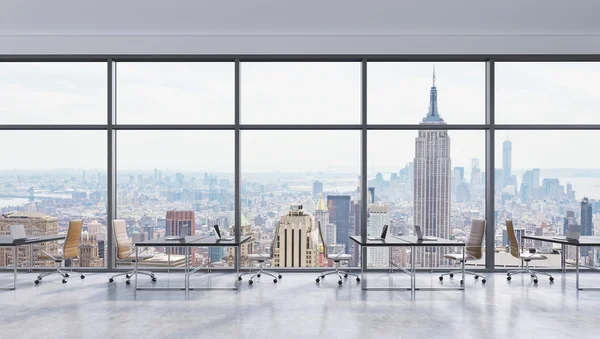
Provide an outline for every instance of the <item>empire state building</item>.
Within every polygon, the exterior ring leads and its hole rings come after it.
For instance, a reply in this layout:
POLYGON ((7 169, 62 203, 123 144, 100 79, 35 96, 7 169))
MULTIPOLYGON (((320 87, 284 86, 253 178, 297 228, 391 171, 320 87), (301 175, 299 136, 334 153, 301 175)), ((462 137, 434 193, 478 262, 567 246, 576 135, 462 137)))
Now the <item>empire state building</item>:
MULTIPOLYGON (((450 150, 450 141, 447 131, 437 126, 446 124, 439 114, 437 100, 437 89, 435 85, 435 69, 433 75, 433 82, 430 92, 429 112, 422 120, 421 125, 437 127, 436 129, 421 129, 416 139, 414 165, 414 225, 420 225, 424 235, 446 238, 450 236, 450 188, 451 182, 450 171, 451 167, 450 150)), ((416 263, 422 267, 434 267, 448 265, 443 257, 446 252, 446 248, 417 248, 416 255, 416 263)))

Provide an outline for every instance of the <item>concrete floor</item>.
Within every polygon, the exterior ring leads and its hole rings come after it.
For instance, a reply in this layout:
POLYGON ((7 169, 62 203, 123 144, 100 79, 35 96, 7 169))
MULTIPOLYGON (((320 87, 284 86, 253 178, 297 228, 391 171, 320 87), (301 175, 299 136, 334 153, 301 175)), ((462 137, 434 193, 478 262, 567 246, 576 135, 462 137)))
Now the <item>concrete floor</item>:
MULTIPOLYGON (((85 280, 73 276, 67 284, 62 284, 57 276, 46 277, 38 287, 33 284, 34 274, 20 274, 17 291, 0 291, 0 337, 39 338, 315 338, 576 338, 600 338, 600 291, 575 291, 575 274, 555 275, 556 281, 551 285, 545 277, 535 287, 528 276, 516 276, 508 283, 503 273, 489 275, 485 286, 468 276, 465 291, 417 291, 413 297, 409 291, 362 291, 355 281, 349 279, 342 287, 338 287, 337 280, 331 276, 317 286, 314 273, 287 273, 279 283, 273 284, 271 278, 264 277, 251 286, 244 280, 237 291, 177 291, 136 291, 121 278, 111 284, 107 282, 109 274, 89 274, 85 280)), ((409 284, 408 276, 373 274, 368 278, 369 286, 386 286, 391 281, 403 285, 409 284)), ((158 286, 182 284, 182 277, 175 274, 158 274, 158 286)), ((419 286, 440 286, 436 276, 421 274, 416 278, 419 286)), ((210 284, 233 284, 233 275, 214 275, 210 284)), ((600 284, 600 276, 586 273, 582 278, 582 285, 600 284)), ((0 285, 8 284, 13 277, 8 273, 1 273, 0 285)), ((200 285, 208 279, 200 275, 192 278, 192 285, 200 285)), ((444 286, 459 285, 455 276, 454 281, 444 280, 444 286)), ((139 277, 143 285, 150 285, 146 277, 139 277)))

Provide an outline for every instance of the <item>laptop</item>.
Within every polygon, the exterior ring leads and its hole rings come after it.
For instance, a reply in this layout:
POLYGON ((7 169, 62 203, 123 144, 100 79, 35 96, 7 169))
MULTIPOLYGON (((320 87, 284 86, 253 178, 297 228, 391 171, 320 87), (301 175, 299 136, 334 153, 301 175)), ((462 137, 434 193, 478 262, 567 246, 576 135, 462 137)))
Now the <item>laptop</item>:
POLYGON ((414 226, 417 236, 418 240, 423 241, 437 241, 437 238, 433 237, 423 237, 422 231, 420 226, 416 225, 414 226))
POLYGON ((578 241, 581 233, 581 225, 570 225, 567 231, 567 235, 565 236, 557 236, 553 237, 553 239, 562 240, 569 240, 578 241))
POLYGON ((381 236, 379 238, 375 237, 369 237, 366 239, 371 240, 385 240, 387 234, 388 226, 389 225, 384 225, 382 231, 381 236))
POLYGON ((220 240, 231 241, 235 239, 234 237, 227 237, 223 238, 222 236, 218 225, 214 225, 215 232, 217 236, 217 240, 220 240))
POLYGON ((14 241, 15 240, 23 241, 28 240, 35 240, 41 238, 39 237, 27 237, 26 234, 25 230, 24 225, 11 225, 10 228, 10 233, 14 241))

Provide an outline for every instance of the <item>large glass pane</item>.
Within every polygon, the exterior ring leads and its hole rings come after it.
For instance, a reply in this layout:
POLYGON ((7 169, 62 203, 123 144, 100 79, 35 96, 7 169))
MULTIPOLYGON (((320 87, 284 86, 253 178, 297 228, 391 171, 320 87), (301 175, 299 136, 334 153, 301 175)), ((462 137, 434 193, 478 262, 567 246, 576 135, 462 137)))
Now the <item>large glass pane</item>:
MULTIPOLYGON (((349 239, 350 235, 360 235, 359 192, 360 135, 359 131, 243 131, 241 160, 242 170, 242 228, 252 232, 255 238, 253 252, 272 254, 273 259, 267 264, 274 267, 329 267, 334 264, 325 254, 345 253, 354 254, 352 260, 343 264, 356 266, 358 262, 358 250, 349 239), (324 242, 319 235, 318 226, 320 222, 324 242)), ((242 266, 258 265, 242 258, 242 266)))
MULTIPOLYGON (((369 236, 379 236, 384 225, 390 225, 390 235, 415 235, 414 224, 422 227, 424 235, 467 241, 473 219, 485 219, 484 167, 485 149, 485 131, 416 130, 414 131, 368 131, 368 157, 369 213, 367 223, 367 232, 369 236)), ((420 267, 448 267, 453 263, 443 257, 450 249, 433 247, 418 250, 416 264, 420 267)), ((372 267, 388 267, 390 253, 386 248, 368 248, 367 264, 372 267)), ((395 264, 405 267, 410 266, 410 248, 393 248, 391 259, 395 264)), ((468 262, 468 266, 485 266, 484 257, 478 260, 468 262)))
MULTIPOLYGON (((10 225, 24 225, 27 236, 66 235, 70 220, 83 220, 83 232, 79 246, 77 259, 67 260, 65 267, 105 267, 106 229, 106 201, 107 197, 106 174, 106 132, 100 131, 3 131, 0 135, 0 147, 3 151, 3 159, 0 163, 0 235, 10 235, 10 225)), ((34 246, 33 265, 37 267, 56 267, 52 260, 39 259, 42 250, 52 254, 62 253, 63 241, 39 244, 34 246)), ((0 267, 12 263, 12 249, 0 249, 0 267)), ((20 261, 28 267, 30 256, 28 248, 23 247, 19 255, 20 261)))
POLYGON ((61 62, 47 62, 43 63, 29 62, 5 62, 0 64, 0 124, 106 124, 107 112, 107 63, 61 62))
POLYGON ((600 63, 582 62, 500 62, 496 64, 496 95, 495 99, 496 109, 496 123, 514 124, 518 123, 535 124, 581 124, 600 123, 600 116, 597 111, 600 101, 596 88, 597 80, 600 75, 600 63))
POLYGON ((138 63, 120 62, 117 68, 117 120, 119 124, 232 124, 234 117, 234 63, 216 62, 205 63, 193 62, 138 63))
MULTIPOLYGON (((206 235, 213 234, 213 226, 217 224, 228 233, 233 225, 235 201, 234 196, 234 131, 119 131, 117 135, 117 217, 125 220, 127 232, 133 242, 157 238, 167 235, 183 235, 187 227, 187 235, 206 235)), ((140 263, 144 266, 165 267, 185 266, 183 248, 173 248, 168 251, 163 248, 155 248, 149 250, 155 257, 140 263)), ((192 265, 226 266, 229 262, 223 249, 194 248, 192 252, 192 265)))
POLYGON ((361 95, 361 67, 360 63, 302 62, 247 63, 241 64, 241 123, 246 124, 356 124, 360 123, 361 95))
POLYGON ((367 88, 368 92, 368 124, 415 124, 431 120, 428 116, 437 115, 448 124, 483 124, 485 120, 485 64, 480 62, 476 63, 438 62, 370 62, 368 66, 367 88))
MULTIPOLYGON (((512 219, 515 228, 515 232, 523 250, 534 248, 548 258, 548 260, 532 261, 530 265, 556 268, 560 266, 559 246, 546 242, 522 240, 521 235, 563 236, 570 225, 581 225, 583 235, 594 235, 594 225, 599 225, 598 214, 600 210, 600 160, 591 153, 599 135, 597 131, 496 131, 496 162, 497 166, 495 179, 496 219, 496 265, 503 267, 520 266, 520 261, 510 255, 507 246, 506 219, 512 219)), ((567 259, 573 262, 577 260, 590 265, 598 265, 598 258, 594 248, 583 248, 579 254, 574 248, 567 248, 567 259)))

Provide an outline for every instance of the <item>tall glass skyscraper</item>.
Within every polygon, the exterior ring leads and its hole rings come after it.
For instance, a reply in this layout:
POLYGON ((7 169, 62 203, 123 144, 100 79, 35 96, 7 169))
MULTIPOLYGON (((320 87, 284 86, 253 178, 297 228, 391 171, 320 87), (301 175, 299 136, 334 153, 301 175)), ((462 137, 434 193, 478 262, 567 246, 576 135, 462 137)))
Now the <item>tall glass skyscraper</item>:
POLYGON ((503 143, 503 156, 502 161, 503 183, 504 187, 511 183, 512 169, 512 142, 509 140, 505 140, 503 143))
MULTIPOLYGON (((451 176, 450 141, 447 130, 441 129, 434 129, 428 130, 424 129, 419 131, 416 141, 416 152, 414 162, 414 224, 421 226, 424 235, 448 238, 450 233, 450 198, 451 176)), ((426 266, 436 266, 445 265, 446 261, 442 258, 446 250, 437 248, 419 248, 416 254, 417 265, 426 266)), ((439 114, 437 100, 437 89, 435 85, 435 70, 433 76, 433 84, 430 90, 430 99, 428 115, 422 120, 421 125, 442 125, 446 124, 439 114)))

